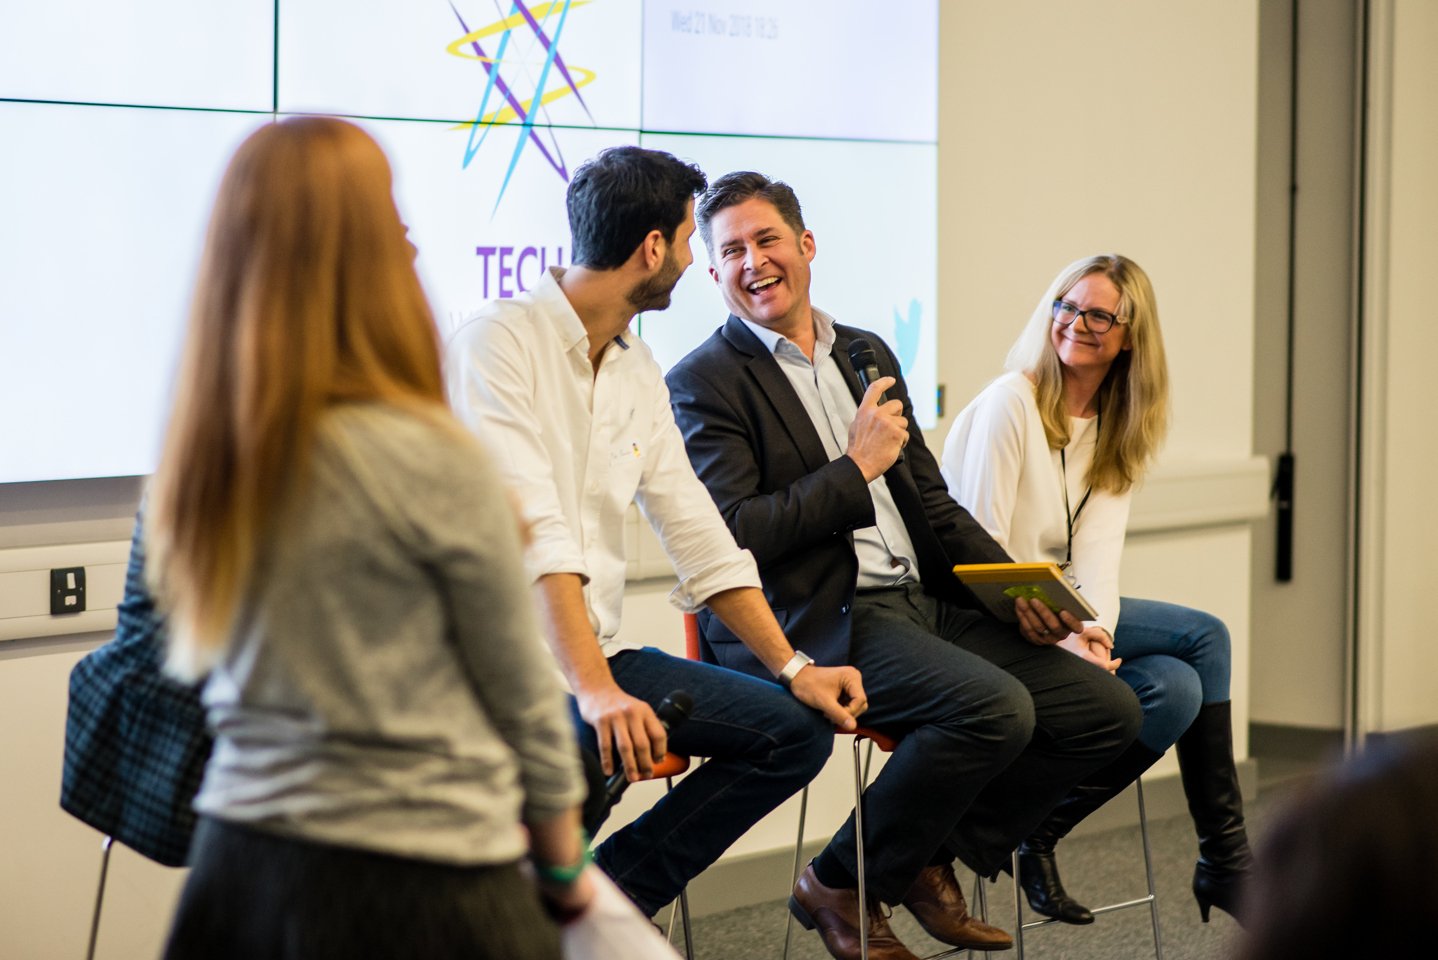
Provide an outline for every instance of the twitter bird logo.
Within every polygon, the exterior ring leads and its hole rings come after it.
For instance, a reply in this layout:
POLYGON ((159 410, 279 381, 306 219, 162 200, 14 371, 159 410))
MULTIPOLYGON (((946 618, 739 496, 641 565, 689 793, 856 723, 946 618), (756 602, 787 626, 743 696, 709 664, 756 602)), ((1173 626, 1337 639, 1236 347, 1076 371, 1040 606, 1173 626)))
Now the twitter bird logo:
POLYGON ((922 309, 919 299, 910 299, 906 318, 898 309, 894 310, 895 345, 901 368, 907 376, 917 359, 922 321, 922 309))

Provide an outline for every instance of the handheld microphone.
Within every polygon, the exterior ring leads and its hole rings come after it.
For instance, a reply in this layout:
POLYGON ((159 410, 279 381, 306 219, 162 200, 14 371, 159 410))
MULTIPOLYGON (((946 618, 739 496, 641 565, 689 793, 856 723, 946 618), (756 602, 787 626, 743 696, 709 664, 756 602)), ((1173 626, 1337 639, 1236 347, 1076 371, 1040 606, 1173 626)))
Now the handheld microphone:
MULTIPOLYGON (((848 348, 849 359, 863 387, 867 391, 871 384, 881 376, 877 363, 877 356, 867 339, 860 337, 851 341, 848 348)), ((881 405, 888 401, 887 391, 883 391, 876 401, 881 405)), ((895 462, 902 463, 904 459, 902 449, 895 462)))
MULTIPOLYGON (((867 391, 871 384, 881 376, 877 363, 876 353, 866 338, 856 338, 850 342, 848 350, 849 359, 863 387, 867 391)), ((883 392, 878 399, 878 404, 887 403, 887 393, 883 392)))
MULTIPOLYGON (((665 697, 656 709, 656 716, 667 732, 671 734, 690 716, 693 706, 692 697, 684 690, 675 690, 665 697)), ((622 766, 616 757, 617 770, 605 782, 605 810, 617 802, 629 784, 622 766)))

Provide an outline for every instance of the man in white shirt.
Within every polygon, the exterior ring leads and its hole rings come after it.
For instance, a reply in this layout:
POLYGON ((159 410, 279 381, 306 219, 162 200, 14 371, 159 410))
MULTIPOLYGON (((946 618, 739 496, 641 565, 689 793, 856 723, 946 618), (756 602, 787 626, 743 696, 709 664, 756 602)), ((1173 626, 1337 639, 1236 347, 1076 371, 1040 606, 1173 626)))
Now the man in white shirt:
MULTIPOLYGON (((1051 645, 1082 625, 1066 613, 1062 623, 1044 605, 1019 600, 1022 630, 987 617, 950 571, 956 562, 1008 562, 1009 556, 951 496, 915 422, 898 362, 877 335, 839 324, 809 302, 810 266, 817 248, 790 187, 748 171, 719 178, 700 200, 698 220, 730 317, 722 328, 669 372, 667 380, 690 459, 737 538, 757 559, 768 599, 795 645, 825 665, 851 664, 863 672, 871 703, 864 722, 900 742, 864 798, 866 892, 885 904, 904 904, 930 935, 951 945, 993 950, 1012 946, 1008 934, 970 918, 951 864, 957 858, 982 875, 992 875, 1074 783, 1118 754, 1137 734, 1140 718, 1137 700, 1122 680, 1051 645), (878 377, 865 389, 850 358, 861 339, 868 340, 878 377)), ((852 816, 796 883, 789 908, 806 926, 818 927, 831 954, 844 960, 859 956, 854 829, 852 816)), ((729 667, 753 673, 758 665, 722 624, 700 616, 708 656, 729 667)), ((870 957, 911 960, 873 903, 868 910, 870 957)))
POLYGON ((604 841, 595 860, 649 916, 658 911, 755 822, 814 777, 831 752, 833 726, 850 730, 866 705, 859 673, 851 667, 814 667, 791 647, 762 596, 753 558, 738 547, 688 462, 660 371, 650 352, 627 328, 637 312, 663 310, 691 257, 694 197, 707 185, 701 171, 659 151, 620 146, 603 152, 577 169, 566 194, 572 237, 571 268, 550 268, 532 292, 490 304, 456 334, 446 352, 451 405, 481 438, 520 501, 531 539, 524 559, 538 589, 548 640, 575 697, 581 745, 597 755, 606 775, 621 767, 630 781, 645 777, 666 751, 711 758, 640 818, 604 841), (708 606, 768 670, 764 681, 661 653, 619 635, 626 566, 622 524, 629 504, 636 502, 658 535, 680 578, 670 600, 686 612, 708 606), (653 707, 676 688, 691 694, 694 704, 690 718, 669 738, 653 707))

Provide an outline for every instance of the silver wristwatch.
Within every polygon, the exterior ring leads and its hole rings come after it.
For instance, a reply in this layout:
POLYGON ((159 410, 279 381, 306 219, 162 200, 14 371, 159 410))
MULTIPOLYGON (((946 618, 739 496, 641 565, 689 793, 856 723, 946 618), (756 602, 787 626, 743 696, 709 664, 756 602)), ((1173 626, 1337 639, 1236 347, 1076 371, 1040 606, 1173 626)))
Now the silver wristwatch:
POLYGON ((777 681, 786 687, 790 686, 794 678, 805 666, 814 663, 814 659, 802 651, 797 650, 777 675, 777 681))

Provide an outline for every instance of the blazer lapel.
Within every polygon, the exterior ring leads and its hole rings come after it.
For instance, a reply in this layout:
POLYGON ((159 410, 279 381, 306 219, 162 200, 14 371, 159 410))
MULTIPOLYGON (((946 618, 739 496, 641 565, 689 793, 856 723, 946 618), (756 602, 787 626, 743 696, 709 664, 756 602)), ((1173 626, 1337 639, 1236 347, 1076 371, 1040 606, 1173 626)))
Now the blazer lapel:
POLYGON ((807 470, 812 473, 827 464, 829 459, 813 423, 787 378, 772 355, 742 321, 731 314, 723 329, 724 338, 737 350, 748 357, 745 369, 757 382, 763 394, 772 407, 776 416, 797 448, 807 470))

